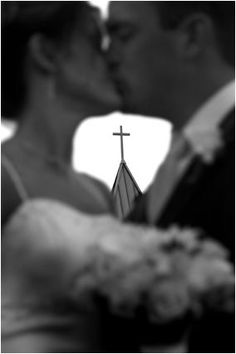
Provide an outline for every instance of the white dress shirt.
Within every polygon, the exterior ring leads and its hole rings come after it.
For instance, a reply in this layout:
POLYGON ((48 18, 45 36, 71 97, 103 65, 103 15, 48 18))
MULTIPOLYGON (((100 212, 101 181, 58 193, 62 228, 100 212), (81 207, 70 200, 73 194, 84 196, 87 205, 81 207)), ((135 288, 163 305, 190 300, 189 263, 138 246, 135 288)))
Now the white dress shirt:
POLYGON ((195 113, 188 121, 186 125, 183 130, 183 134, 191 144, 195 152, 201 151, 201 146, 203 143, 201 136, 215 132, 227 114, 233 109, 235 102, 235 85, 234 81, 232 81, 225 85, 204 103, 195 113))
POLYGON ((225 85, 201 106, 189 120, 184 129, 185 134, 190 140, 194 141, 194 132, 201 130, 208 130, 213 129, 218 126, 234 106, 235 102, 235 85, 234 81, 232 81, 225 85))
POLYGON ((163 164, 158 171, 153 183, 148 192, 148 202, 147 211, 149 222, 154 223, 157 218, 161 213, 172 194, 174 189, 190 164, 194 156, 198 155, 206 164, 214 162, 215 153, 224 145, 219 127, 226 115, 233 109, 235 102, 235 87, 234 80, 223 87, 205 102, 194 114, 188 121, 181 133, 174 135, 169 154, 163 164))

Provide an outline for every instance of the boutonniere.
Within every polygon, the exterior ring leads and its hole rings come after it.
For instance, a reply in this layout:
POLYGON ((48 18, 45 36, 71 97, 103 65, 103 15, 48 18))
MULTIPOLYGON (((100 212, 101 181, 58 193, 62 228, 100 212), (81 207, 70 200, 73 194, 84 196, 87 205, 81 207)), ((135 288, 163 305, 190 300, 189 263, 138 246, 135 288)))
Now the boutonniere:
POLYGON ((222 132, 216 127, 215 129, 203 130, 199 129, 198 131, 191 132, 191 136, 186 130, 185 135, 191 146, 192 150, 194 154, 201 157, 202 161, 206 164, 210 164, 214 162, 217 155, 223 148, 225 144, 223 139, 222 132))

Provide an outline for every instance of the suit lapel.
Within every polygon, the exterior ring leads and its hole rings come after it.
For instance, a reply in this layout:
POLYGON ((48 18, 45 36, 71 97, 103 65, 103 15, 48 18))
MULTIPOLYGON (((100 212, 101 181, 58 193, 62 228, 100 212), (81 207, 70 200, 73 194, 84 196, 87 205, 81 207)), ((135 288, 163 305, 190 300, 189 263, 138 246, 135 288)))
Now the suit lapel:
POLYGON ((224 140, 226 144, 230 144, 231 142, 235 140, 235 109, 231 111, 222 122, 220 126, 220 128, 222 131, 224 140))
MULTIPOLYGON (((178 215, 185 209, 187 205, 190 201, 197 188, 201 185, 203 179, 208 172, 212 165, 208 165, 204 164, 199 156, 195 156, 186 172, 179 183, 176 187, 170 199, 165 208, 157 220, 155 225, 167 226, 171 220, 175 220, 178 215)), ((232 143, 235 139, 235 111, 233 110, 228 114, 222 122, 220 126, 225 144, 224 148, 219 154, 216 158, 215 164, 219 158, 227 152, 228 145, 232 143)))

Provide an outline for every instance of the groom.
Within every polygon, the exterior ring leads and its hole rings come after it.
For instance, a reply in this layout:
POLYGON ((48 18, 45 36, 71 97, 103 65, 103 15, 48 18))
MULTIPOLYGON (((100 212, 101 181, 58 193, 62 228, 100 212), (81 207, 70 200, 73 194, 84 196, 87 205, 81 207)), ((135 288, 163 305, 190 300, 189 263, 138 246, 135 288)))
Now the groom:
MULTIPOLYGON (((166 160, 159 170, 151 186, 137 204, 127 219, 134 222, 153 224, 160 227, 167 227, 173 223, 183 226, 188 226, 200 229, 226 246, 233 260, 234 254, 234 240, 235 222, 234 215, 235 197, 234 102, 234 35, 235 31, 234 2, 197 1, 177 2, 160 1, 150 2, 122 2, 111 1, 108 25, 111 34, 110 63, 117 85, 123 97, 123 111, 158 117, 166 117, 173 125, 173 142, 166 160)), ((203 322, 199 323, 190 341, 190 352, 234 352, 234 342, 233 325, 224 330, 224 326, 214 326, 213 321, 205 318, 203 322)))

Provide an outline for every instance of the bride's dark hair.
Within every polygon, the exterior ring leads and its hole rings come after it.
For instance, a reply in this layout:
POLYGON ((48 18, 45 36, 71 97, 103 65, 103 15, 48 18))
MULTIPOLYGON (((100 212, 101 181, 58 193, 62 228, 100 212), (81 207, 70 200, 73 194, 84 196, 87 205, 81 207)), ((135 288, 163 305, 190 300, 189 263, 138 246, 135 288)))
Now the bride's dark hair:
POLYGON ((2 46, 1 71, 2 75, 2 81, 1 88, 2 116, 6 118, 14 118, 21 110, 23 106, 26 92, 25 77, 25 60, 28 42, 31 36, 35 33, 41 33, 52 39, 59 39, 67 41, 70 34, 74 27, 75 23, 82 23, 85 17, 84 14, 92 9, 86 1, 1 1, 1 26, 2 32, 1 36, 2 46))

